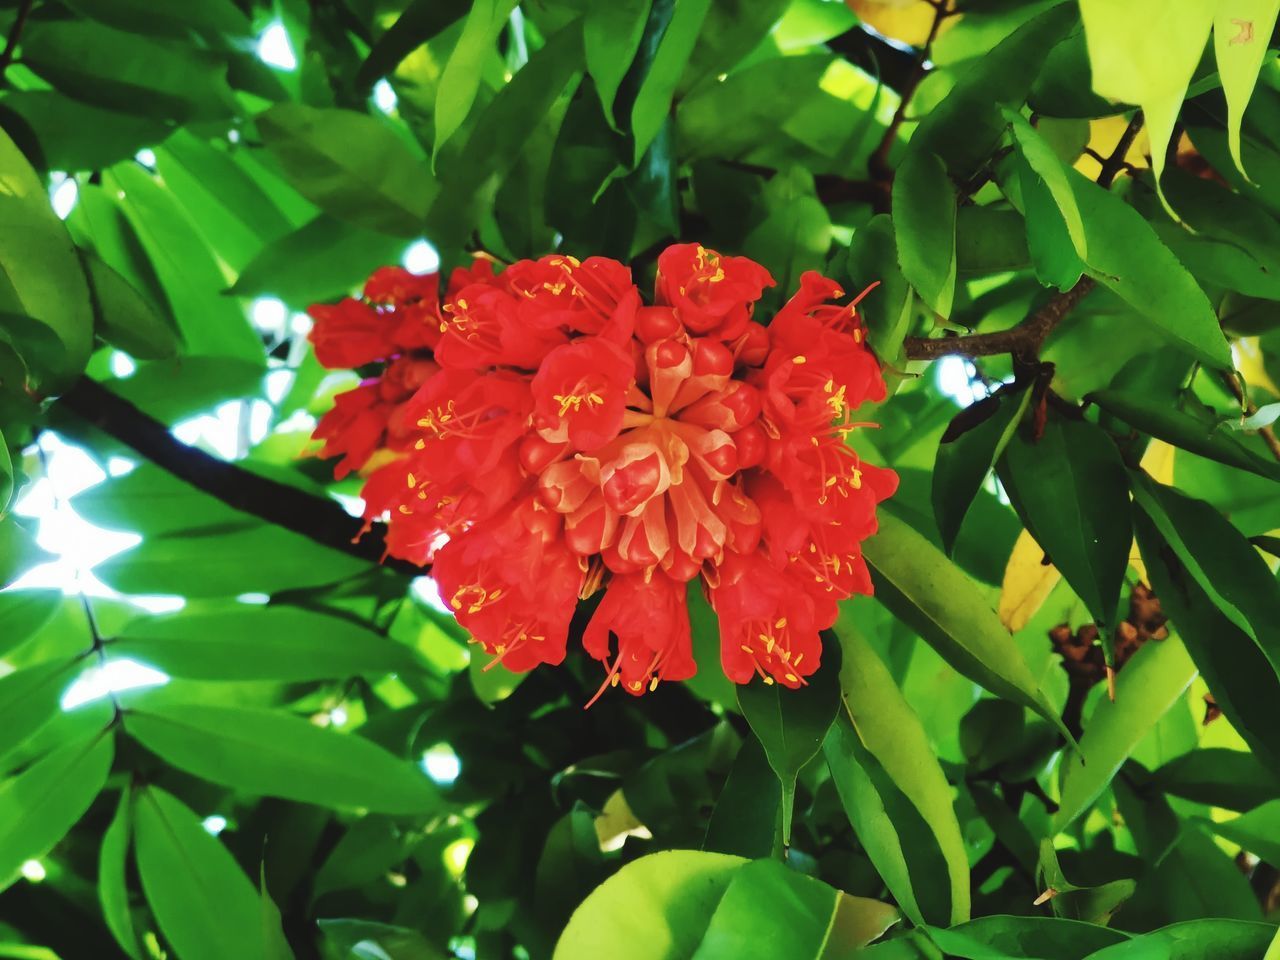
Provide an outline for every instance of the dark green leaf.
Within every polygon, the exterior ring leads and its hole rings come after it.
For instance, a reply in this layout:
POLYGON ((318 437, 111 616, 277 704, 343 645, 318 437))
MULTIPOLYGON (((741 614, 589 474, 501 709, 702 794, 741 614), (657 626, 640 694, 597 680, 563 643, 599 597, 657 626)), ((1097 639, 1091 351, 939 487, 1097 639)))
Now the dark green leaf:
POLYGON ((966 513, 991 469, 1011 439, 1030 401, 1032 390, 1024 389, 1004 389, 958 414, 942 437, 935 463, 932 481, 932 503, 943 545, 948 555, 952 551, 966 513))
POLYGON ((1033 916, 991 916, 975 919, 947 931, 930 930, 929 934, 940 946, 959 957, 974 956, 984 959, 1037 957, 1043 960, 1085 960, 1104 947, 1127 941, 1129 937, 1125 933, 1073 920, 1033 916), (975 953, 956 952, 977 949, 975 953))
POLYGON ((0 109, 12 111, 34 133, 45 167, 71 172, 97 170, 133 157, 139 149, 161 142, 170 130, 163 120, 91 106, 52 90, 34 90, 8 94, 0 102, 0 109))
POLYGON ((1085 604, 1095 621, 1107 630, 1113 628, 1133 537, 1128 477, 1115 444, 1100 428, 1085 421, 1049 418, 1040 439, 1032 444, 1017 434, 1009 441, 999 465, 999 477, 1026 527, 1085 604))
POLYGON ((1274 925, 1229 919, 1203 919, 1172 925, 1098 951, 1090 955, 1089 960, 1215 960, 1255 960, 1267 947, 1275 931, 1274 925))
POLYGON ((859 312, 867 326, 868 343, 879 357, 890 365, 897 359, 911 319, 912 293, 897 261, 897 246, 892 219, 886 214, 880 214, 856 232, 850 246, 847 263, 847 271, 856 289, 875 283, 880 284, 859 304, 859 312))
POLYGON ((988 275, 1024 269, 1030 264, 1024 218, 1015 210, 994 206, 963 205, 957 210, 956 227, 956 264, 959 275, 988 275))
POLYGON ((91 290, 97 335, 105 341, 139 359, 147 360, 173 357, 179 352, 180 338, 172 324, 158 312, 156 308, 124 278, 93 253, 81 250, 80 255, 91 290))
POLYGON ((770 766, 762 745, 755 736, 745 738, 718 798, 707 828, 703 849, 755 859, 769 857, 774 848, 781 800, 780 782, 770 766))
POLYGON ((102 839, 98 864, 98 896, 105 922, 120 948, 134 960, 140 960, 144 955, 134 924, 126 882, 128 852, 132 827, 132 798, 130 789, 126 788, 122 793, 116 814, 102 839))
MULTIPOLYGON (((659 19, 670 19, 656 37, 657 47, 651 58, 642 50, 642 58, 648 62, 631 110, 631 129, 634 144, 632 166, 637 165, 665 123, 681 76, 692 53, 711 0, 680 0, 671 12, 659 19)), ((669 10, 671 0, 658 0, 669 10)), ((656 9, 650 16, 650 23, 654 24, 656 9)))
POLYGON ((1274 799, 1280 799, 1280 778, 1266 768, 1248 751, 1208 747, 1194 750, 1167 762, 1153 773, 1151 783, 1156 789, 1199 803, 1231 810, 1246 811, 1274 799))
POLYGON ((620 0, 616 3, 594 4, 588 8, 583 23, 586 64, 600 98, 606 119, 616 128, 614 117, 614 102, 620 85, 638 51, 651 6, 651 0, 620 0))
POLYGON ((468 5, 464 0, 412 0, 395 21, 374 43, 356 76, 356 83, 370 87, 378 78, 393 72, 403 59, 416 48, 430 40, 467 13, 468 5))
POLYGON ((793 690, 776 683, 757 682, 738 686, 738 701, 743 714, 763 746, 770 762, 782 785, 782 835, 784 844, 790 844, 792 814, 797 774, 818 752, 837 712, 840 701, 839 667, 841 651, 829 633, 824 636, 822 667, 809 677, 805 685, 793 690))
POLYGON ((425 774, 362 737, 323 729, 295 716, 270 711, 219 706, 149 702, 128 710, 124 725, 129 734, 168 762, 195 775, 243 791, 325 805, 353 807, 394 814, 423 815, 439 808, 436 792, 425 774))

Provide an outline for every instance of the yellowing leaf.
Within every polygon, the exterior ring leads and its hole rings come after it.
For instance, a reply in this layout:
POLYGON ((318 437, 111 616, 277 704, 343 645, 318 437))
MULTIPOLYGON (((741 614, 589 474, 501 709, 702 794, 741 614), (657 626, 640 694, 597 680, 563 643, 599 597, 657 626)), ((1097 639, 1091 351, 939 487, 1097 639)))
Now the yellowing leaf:
MULTIPOLYGON (((862 22, 870 26, 882 35, 906 44, 921 47, 927 42, 935 15, 935 8, 924 0, 846 0, 848 6, 862 22)), ((939 35, 951 27, 957 18, 948 16, 939 26, 939 35)))
POLYGON ((1247 176, 1241 159, 1240 132, 1242 117, 1255 86, 1280 9, 1280 0, 1220 0, 1214 19, 1214 43, 1216 60, 1228 110, 1228 132, 1230 153, 1238 169, 1247 176))
POLYGON ((1280 388, 1267 372, 1262 351, 1257 336, 1238 339, 1233 345, 1233 352, 1236 368, 1250 387, 1260 386, 1280 397, 1280 388))
POLYGON ((1062 576, 1055 566, 1044 563, 1044 551, 1027 530, 1023 530, 1015 544, 1004 574, 998 610, 1000 620, 1010 632, 1015 633, 1024 628, 1038 610, 1062 576))

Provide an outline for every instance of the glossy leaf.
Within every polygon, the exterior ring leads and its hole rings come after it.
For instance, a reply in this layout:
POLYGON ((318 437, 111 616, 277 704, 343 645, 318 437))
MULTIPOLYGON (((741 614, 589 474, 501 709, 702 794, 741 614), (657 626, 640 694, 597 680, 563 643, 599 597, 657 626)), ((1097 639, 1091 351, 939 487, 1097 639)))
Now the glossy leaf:
POLYGON ((461 34, 445 66, 437 87, 435 102, 435 133, 433 156, 438 157, 442 147, 463 124, 474 103, 480 88, 483 65, 487 56, 491 55, 496 40, 515 4, 515 0, 477 0, 466 15, 461 34))
POLYGON ((116 813, 102 839, 98 862, 98 896, 105 922, 116 942, 125 953, 134 960, 140 960, 144 955, 134 924, 127 887, 128 857, 132 827, 132 791, 126 788, 122 793, 116 813))
POLYGON ((273 711, 206 705, 145 702, 142 706, 128 709, 124 727, 132 737, 174 766, 209 780, 249 792, 324 805, 361 808, 390 814, 423 815, 438 808, 436 792, 425 774, 362 737, 323 729, 294 716, 273 711))
POLYGON ((614 102, 621 84, 640 46, 641 38, 649 15, 651 0, 623 0, 617 3, 594 5, 588 8, 583 24, 587 68, 591 75, 606 118, 616 128, 614 117, 614 102))
POLYGON ((1090 956, 1089 960, 1145 960, 1149 957, 1159 957, 1163 960, 1252 960, 1266 950, 1274 932, 1274 925, 1236 920, 1205 918, 1171 925, 1100 950, 1090 956))
POLYGON ((655 38, 657 45, 649 60, 648 68, 640 82, 631 111, 631 127, 633 142, 632 165, 638 165, 645 152, 658 135, 668 114, 678 82, 692 52, 704 18, 712 0, 655 0, 655 3, 671 4, 668 24, 655 38))
POLYGON ((668 851, 649 855, 627 865, 593 891, 574 913, 555 947, 554 960, 575 960, 580 957, 607 956, 625 960, 676 960, 691 957, 702 939, 714 911, 735 875, 747 861, 723 854, 688 851, 668 851))
POLYGON ((998 695, 1030 707, 1058 726, 1062 721, 1044 695, 1013 640, 972 579, 952 563, 923 536, 888 511, 881 510, 877 535, 864 543, 864 555, 873 573, 878 599, 916 629, 957 670, 998 695))

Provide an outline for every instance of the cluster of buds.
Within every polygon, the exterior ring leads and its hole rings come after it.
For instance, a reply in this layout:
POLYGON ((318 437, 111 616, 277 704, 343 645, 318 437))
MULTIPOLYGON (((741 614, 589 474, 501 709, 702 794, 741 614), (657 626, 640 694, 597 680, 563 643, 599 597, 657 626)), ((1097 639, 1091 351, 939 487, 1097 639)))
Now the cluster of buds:
POLYGON ((759 263, 687 244, 671 246, 658 258, 655 296, 646 304, 627 267, 615 260, 557 255, 514 263, 497 274, 484 259, 441 280, 388 267, 371 276, 362 298, 312 307, 314 351, 323 366, 378 372, 337 399, 316 430, 325 457, 342 456, 336 472, 361 471, 367 520, 388 518, 388 552, 431 569, 443 601, 495 661, 516 672, 562 661, 577 600, 605 590, 582 638, 587 653, 605 663, 605 681, 636 694, 695 674, 686 599, 690 582, 699 580, 719 620, 722 666, 729 679, 799 686, 819 667, 820 632, 836 620, 838 600, 872 590, 860 543, 876 530, 876 505, 896 489, 896 474, 861 461, 846 441, 861 403, 883 399, 886 388, 854 307, 836 283, 809 271, 797 292, 764 326, 754 305, 774 280, 759 263))

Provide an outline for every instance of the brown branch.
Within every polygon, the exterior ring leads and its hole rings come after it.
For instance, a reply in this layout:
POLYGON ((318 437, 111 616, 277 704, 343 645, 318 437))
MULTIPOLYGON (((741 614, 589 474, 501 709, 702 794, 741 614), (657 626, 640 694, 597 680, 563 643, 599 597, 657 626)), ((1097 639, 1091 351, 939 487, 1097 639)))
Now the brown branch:
POLYGON ((1118 173, 1127 167, 1126 157, 1127 153, 1143 124, 1143 114, 1138 110, 1131 119, 1126 129, 1122 134, 1110 156, 1101 162, 1101 170, 1096 180, 1097 184, 1105 189, 1109 189, 1118 173))
POLYGON ((34 5, 34 0, 23 0, 17 12, 15 21, 9 33, 6 44, 0 55, 0 79, 4 76, 9 66, 13 63, 17 47, 31 11, 34 5))
POLYGON ((427 574, 430 570, 393 558, 384 559, 386 526, 376 522, 362 537, 363 521, 348 514, 339 503, 249 471, 177 440, 165 425, 88 377, 83 377, 59 398, 59 403, 86 422, 134 450, 150 462, 231 507, 301 535, 317 543, 410 576, 427 574))
MULTIPOLYGON (((1258 408, 1246 394, 1239 380, 1238 374, 1233 371, 1223 371, 1221 375, 1224 383, 1238 402, 1246 416, 1251 416, 1257 412, 1258 408)), ((1268 425, 1259 428, 1257 432, 1264 442, 1276 460, 1280 462, 1280 442, 1272 426, 1268 425)))
POLYGON ((888 158, 904 120, 909 103, 927 72, 926 65, 943 20, 948 16, 948 3, 943 0, 930 4, 934 9, 934 16, 927 39, 919 51, 912 70, 899 92, 900 98, 897 108, 877 147, 868 160, 868 172, 875 181, 886 182, 891 181, 893 172, 888 162, 888 158))
POLYGON ((938 338, 908 337, 904 342, 904 350, 908 360, 931 360, 951 355, 973 358, 985 356, 1009 354, 1020 360, 1034 361, 1047 337, 1058 324, 1096 285, 1090 277, 1082 277, 1071 289, 1057 294, 1043 306, 1013 327, 1002 331, 962 336, 946 336, 938 338))

